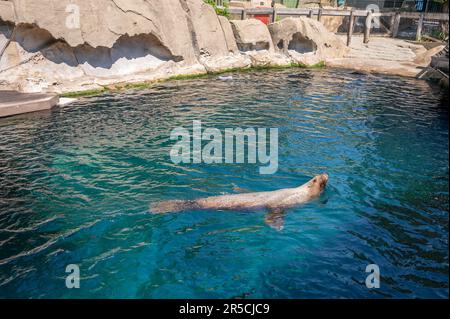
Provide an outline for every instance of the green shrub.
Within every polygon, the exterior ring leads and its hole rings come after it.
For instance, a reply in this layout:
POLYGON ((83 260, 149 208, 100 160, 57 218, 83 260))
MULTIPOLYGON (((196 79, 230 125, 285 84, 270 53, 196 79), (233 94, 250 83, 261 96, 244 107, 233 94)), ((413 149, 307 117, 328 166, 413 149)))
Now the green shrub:
POLYGON ((214 0, 203 0, 205 3, 211 5, 214 9, 217 15, 219 15, 224 16, 228 18, 230 15, 229 11, 228 10, 228 4, 226 3, 224 3, 224 7, 223 8, 219 8, 214 0))

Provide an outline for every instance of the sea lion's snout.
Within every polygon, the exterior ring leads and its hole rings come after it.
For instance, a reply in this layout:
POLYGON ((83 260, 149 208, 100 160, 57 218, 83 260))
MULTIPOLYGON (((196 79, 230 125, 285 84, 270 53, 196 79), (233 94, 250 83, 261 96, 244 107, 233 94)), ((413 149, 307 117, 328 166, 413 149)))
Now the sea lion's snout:
POLYGON ((319 181, 320 189, 322 190, 326 187, 329 177, 327 173, 324 173, 317 176, 318 183, 319 181))

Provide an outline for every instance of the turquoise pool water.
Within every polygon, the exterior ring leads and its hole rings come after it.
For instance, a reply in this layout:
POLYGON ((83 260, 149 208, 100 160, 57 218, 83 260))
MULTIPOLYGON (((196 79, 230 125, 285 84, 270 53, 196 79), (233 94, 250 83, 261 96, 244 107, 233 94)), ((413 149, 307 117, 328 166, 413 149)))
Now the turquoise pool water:
POLYGON ((422 81, 395 77, 358 75, 345 71, 292 69, 283 71, 236 73, 233 81, 219 81, 214 78, 169 82, 149 89, 123 92, 82 99, 69 107, 46 112, 0 119, 0 297, 5 298, 110 298, 114 297, 129 298, 322 298, 326 297, 377 298, 448 297, 448 235, 449 187, 448 101, 422 81), (177 126, 192 127, 192 120, 201 120, 204 127, 279 127, 279 169, 275 175, 259 175, 258 164, 173 164, 168 153, 174 142, 169 139, 170 131, 177 126), (147 212, 150 202, 168 199, 193 198, 234 192, 233 186, 259 191, 298 186, 320 172, 327 172, 331 179, 320 199, 289 211, 282 232, 264 225, 264 213, 222 212, 209 211, 153 216, 147 212), (67 289, 65 283, 67 264, 79 264, 81 275, 80 289, 67 289), (381 288, 369 290, 365 284, 367 264, 380 266, 381 288))

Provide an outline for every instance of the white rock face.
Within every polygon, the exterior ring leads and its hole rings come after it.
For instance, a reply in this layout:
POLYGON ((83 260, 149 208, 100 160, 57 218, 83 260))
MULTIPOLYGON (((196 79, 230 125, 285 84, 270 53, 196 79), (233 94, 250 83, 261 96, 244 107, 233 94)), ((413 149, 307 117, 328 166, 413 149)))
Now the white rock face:
POLYGON ((342 57, 348 50, 342 40, 334 34, 328 31, 321 23, 316 20, 305 17, 298 18, 287 18, 275 23, 268 25, 276 50, 289 56, 298 63, 309 65, 324 61, 330 58, 335 58, 342 57))
POLYGON ((267 26, 259 20, 253 19, 249 19, 247 20, 232 20, 230 21, 236 42, 237 46, 241 53, 249 58, 252 66, 257 67, 261 67, 282 66, 292 64, 292 59, 285 55, 275 52, 271 36, 267 26))
POLYGON ((200 64, 200 60, 212 61, 216 59, 227 61, 222 67, 237 67, 248 64, 243 56, 240 60, 235 55, 237 47, 230 37, 231 26, 220 20, 212 7, 199 0, 103 0, 74 2, 70 0, 13 0, 0 2, 0 54, 0 88, 18 89, 24 91, 48 91, 61 92, 67 90, 98 88, 101 83, 120 82, 131 75, 145 81, 173 75, 184 74, 189 70, 195 73, 206 73, 206 68, 200 64))
MULTIPOLYGON (((257 66, 281 66, 296 63, 311 65, 324 61, 337 66, 351 64, 359 59, 351 56, 359 52, 357 47, 349 51, 340 38, 329 32, 321 23, 309 18, 287 18, 267 26, 255 19, 229 21, 226 17, 217 16, 212 7, 201 0, 14 0, 0 1, 0 89, 10 89, 25 92, 54 92, 58 93, 101 88, 119 83, 151 81, 168 78, 175 75, 196 74, 257 66)), ((362 57, 360 65, 367 65, 367 61, 362 57)), ((422 65, 430 61, 428 56, 423 59, 422 65)), ((412 58, 420 52, 414 52, 412 58)))
POLYGON ((74 4, 72 0, 12 0, 17 14, 15 21, 11 21, 0 12, 0 18, 5 21, 20 23, 34 24, 40 28, 48 31, 54 38, 63 40, 73 47, 86 44, 92 47, 106 47, 111 48, 118 39, 124 35, 133 36, 143 34, 151 34, 175 56, 181 56, 185 59, 195 58, 192 45, 187 45, 191 39, 190 29, 188 25, 188 14, 182 5, 187 0, 167 0, 163 1, 151 0, 112 0, 78 1, 74 4))
POLYGON ((234 69, 243 69, 251 67, 253 65, 252 60, 249 56, 238 54, 230 54, 226 56, 214 57, 206 57, 200 58, 200 61, 207 71, 211 73, 227 70, 234 69))
MULTIPOLYGON (((351 69, 365 72, 396 75, 410 77, 416 77, 423 69, 423 67, 429 64, 432 55, 436 54, 444 46, 439 46, 427 51, 424 46, 411 43, 407 41, 399 39, 375 37, 371 38, 368 44, 363 43, 363 39, 362 35, 354 35, 352 41, 349 52, 344 57, 332 59, 328 59, 327 64, 332 67, 351 69)), ((341 37, 345 40, 345 35, 341 37)))
POLYGON ((5 21, 14 21, 15 19, 14 7, 12 2, 8 1, 0 1, 0 19, 1 19, 5 21))
POLYGON ((239 51, 230 22, 227 18, 222 16, 218 16, 220 24, 221 24, 222 30, 224 34, 227 47, 228 51, 231 53, 238 53, 239 51))
POLYGON ((188 8, 190 16, 188 16, 188 20, 192 23, 192 31, 195 35, 194 44, 194 48, 200 56, 206 57, 213 56, 222 56, 228 54, 228 48, 224 33, 220 22, 212 6, 206 4, 202 1, 194 0, 186 0, 186 8, 188 8))
POLYGON ((260 51, 262 50, 273 51, 273 45, 272 41, 271 36, 265 24, 259 20, 253 19, 246 20, 230 20, 232 27, 237 45, 240 51, 246 52, 247 51, 260 51))

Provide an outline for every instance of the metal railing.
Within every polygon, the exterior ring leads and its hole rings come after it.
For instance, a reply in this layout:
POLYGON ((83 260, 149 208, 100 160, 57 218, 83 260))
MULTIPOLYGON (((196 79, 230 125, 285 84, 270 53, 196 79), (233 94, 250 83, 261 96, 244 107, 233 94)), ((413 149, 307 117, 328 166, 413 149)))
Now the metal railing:
MULTIPOLYGON (((345 0, 341 0, 345 5, 353 7, 357 9, 364 9, 371 5, 376 5, 381 9, 379 10, 397 9, 401 11, 422 12, 432 12, 439 13, 444 12, 444 4, 431 0, 345 0)), ((324 5, 332 5, 336 6, 338 0, 275 0, 275 2, 283 5, 287 8, 302 8, 312 3, 318 3, 324 5)), ((223 6, 228 4, 230 0, 214 0, 218 6, 223 6)), ((249 2, 252 0, 240 0, 249 2)))
MULTIPOLYGON (((289 8, 297 8, 301 2, 308 1, 314 2, 315 1, 314 0, 275 0, 276 3, 280 3, 289 8)), ((224 6, 224 5, 229 3, 230 0, 214 0, 216 4, 216 5, 220 6, 224 6)), ((250 0, 242 0, 240 1, 245 1, 250 2, 250 0)), ((320 0, 315 0, 316 1, 319 1, 320 3, 320 0)))
POLYGON ((374 12, 370 10, 360 10, 356 9, 350 10, 341 10, 317 8, 300 8, 296 9, 290 8, 251 8, 247 9, 239 8, 230 8, 229 12, 235 15, 239 15, 241 19, 246 19, 249 17, 257 15, 265 15, 270 16, 270 22, 275 22, 278 18, 289 16, 293 17, 298 16, 306 16, 316 19, 320 21, 322 16, 349 17, 348 24, 347 44, 350 45, 353 32, 353 27, 355 19, 360 18, 364 19, 364 43, 368 43, 370 34, 372 27, 372 22, 375 17, 388 19, 390 28, 389 33, 392 37, 398 36, 398 31, 401 19, 409 19, 417 21, 417 30, 415 35, 416 40, 420 40, 422 36, 422 28, 425 20, 430 21, 444 21, 448 23, 449 19, 448 13, 436 13, 410 12, 386 11, 374 12))
POLYGON ((400 11, 421 12, 432 12, 439 13, 444 12, 444 4, 431 0, 346 0, 346 5, 356 8, 362 9, 368 6, 373 5, 377 6, 382 10, 396 9, 400 11))

